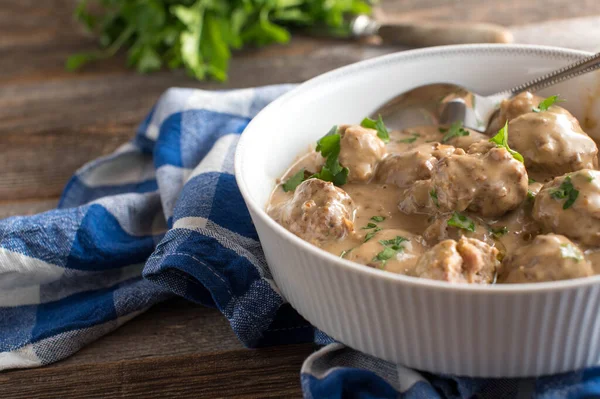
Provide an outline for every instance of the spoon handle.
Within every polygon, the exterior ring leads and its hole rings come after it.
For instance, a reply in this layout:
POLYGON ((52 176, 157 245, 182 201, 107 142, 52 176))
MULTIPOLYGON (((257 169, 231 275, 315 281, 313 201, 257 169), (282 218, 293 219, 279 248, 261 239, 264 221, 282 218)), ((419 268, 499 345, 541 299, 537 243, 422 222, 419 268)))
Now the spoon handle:
POLYGON ((587 73, 600 68, 600 53, 596 54, 577 62, 566 66, 562 68, 528 82, 513 88, 507 92, 510 93, 511 97, 524 91, 529 91, 534 92, 553 85, 565 80, 587 73))

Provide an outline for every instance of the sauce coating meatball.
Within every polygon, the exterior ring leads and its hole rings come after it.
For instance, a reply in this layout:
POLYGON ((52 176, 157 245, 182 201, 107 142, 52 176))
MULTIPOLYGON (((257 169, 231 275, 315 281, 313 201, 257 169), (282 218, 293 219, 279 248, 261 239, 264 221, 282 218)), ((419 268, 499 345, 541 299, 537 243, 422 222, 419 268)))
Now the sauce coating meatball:
POLYGON ((450 156, 441 160, 437 164, 432 176, 430 193, 436 196, 436 207, 439 212, 462 211, 468 210, 485 217, 498 217, 515 208, 526 198, 528 186, 528 177, 524 165, 513 157, 505 148, 500 148, 489 142, 479 142, 470 146, 468 152, 458 149, 450 156))
POLYGON ((600 246, 600 172, 593 170, 582 170, 566 175, 558 177, 545 184, 536 196, 532 215, 534 219, 540 223, 544 230, 561 234, 591 246, 600 246))
POLYGON ((346 192, 330 183, 319 179, 312 178, 305 181, 296 188, 293 197, 272 212, 272 216, 281 224, 290 231, 305 240, 314 243, 327 240, 343 238, 354 231, 353 223, 355 206, 353 201, 346 192))
POLYGON ((468 132, 468 135, 463 135, 455 136, 447 140, 445 143, 446 144, 453 146, 457 148, 461 148, 466 151, 472 144, 482 141, 488 141, 489 137, 481 133, 474 131, 470 129, 463 128, 463 130, 468 132))
POLYGON ((597 167, 597 158, 598 150, 595 143, 581 128, 577 120, 573 117, 564 113, 542 112, 529 112, 517 117, 509 122, 509 145, 524 157, 526 167, 531 170, 550 174, 554 176, 583 169, 591 169, 597 167))
MULTIPOLYGON (((544 99, 527 91, 519 94, 511 99, 506 99, 501 102, 499 112, 497 116, 490 124, 487 130, 489 134, 493 135, 508 121, 510 121, 524 114, 532 112, 544 99)), ((552 105, 549 109, 550 112, 564 114, 572 116, 566 109, 555 105, 552 105)))
POLYGON ((564 280, 594 275, 591 264, 586 260, 580 249, 565 236, 552 234, 538 236, 529 244, 519 248, 504 259, 498 279, 503 283, 525 283, 564 280))
POLYGON ((409 186, 419 180, 425 180, 431 178, 431 174, 438 160, 451 154, 454 152, 454 147, 437 143, 426 143, 417 146, 409 151, 397 154, 392 154, 385 158, 378 166, 376 176, 376 181, 380 183, 394 184, 399 187, 404 188, 409 186))
POLYGON ((418 277, 457 283, 467 283, 488 284, 493 282, 495 273, 500 263, 498 259, 498 250, 479 240, 463 237, 459 240, 445 240, 436 245, 419 258, 414 270, 414 275, 418 277))
POLYGON ((385 229, 378 232, 369 240, 352 249, 344 258, 373 267, 379 267, 384 264, 387 270, 393 272, 405 272, 413 267, 421 254, 425 251, 421 238, 407 231, 398 229, 385 229), (392 256, 388 259, 378 259, 377 255, 383 252, 387 246, 391 248, 396 244, 391 242, 396 240, 401 250, 393 250, 392 256))
POLYGON ((345 126, 340 128, 341 137, 339 158, 340 164, 349 169, 348 182, 367 182, 373 175, 378 162, 383 158, 386 153, 385 143, 377 136, 376 130, 364 128, 356 124, 351 126, 345 126))

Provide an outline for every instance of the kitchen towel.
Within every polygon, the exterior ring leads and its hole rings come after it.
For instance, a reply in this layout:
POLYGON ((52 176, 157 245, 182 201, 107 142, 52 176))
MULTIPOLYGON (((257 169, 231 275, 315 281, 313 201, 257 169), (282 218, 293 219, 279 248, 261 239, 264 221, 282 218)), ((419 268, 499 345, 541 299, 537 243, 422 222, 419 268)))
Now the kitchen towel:
POLYGON ((368 398, 403 397, 412 398, 517 397, 528 393, 542 397, 589 397, 594 394, 600 395, 600 368, 537 380, 483 380, 431 375, 384 362, 335 343, 300 317, 279 293, 266 264, 257 235, 233 177, 233 158, 239 136, 253 116, 268 103, 292 88, 289 84, 252 89, 212 92, 190 89, 170 89, 165 93, 140 127, 134 139, 111 155, 92 162, 78 171, 65 188, 58 209, 33 216, 8 218, 0 222, 0 369, 34 367, 60 360, 171 295, 179 295, 193 301, 218 308, 228 320, 240 340, 249 347, 311 341, 328 345, 307 359, 300 375, 306 398, 368 398))

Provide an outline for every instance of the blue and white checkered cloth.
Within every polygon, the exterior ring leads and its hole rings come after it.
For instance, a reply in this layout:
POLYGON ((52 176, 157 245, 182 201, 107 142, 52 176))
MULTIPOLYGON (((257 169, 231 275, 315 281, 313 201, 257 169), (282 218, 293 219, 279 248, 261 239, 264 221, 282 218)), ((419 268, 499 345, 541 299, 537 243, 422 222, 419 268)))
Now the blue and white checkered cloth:
POLYGON ((173 294, 219 309, 230 322, 239 339, 249 347, 311 341, 330 344, 308 358, 302 369, 302 387, 307 398, 361 398, 406 397, 411 398, 510 397, 536 394, 540 397, 600 397, 600 369, 534 380, 480 380, 429 375, 378 360, 335 343, 300 317, 278 292, 265 261, 258 238, 233 176, 233 156, 239 136, 253 116, 271 101, 293 87, 285 85, 223 92, 210 92, 188 89, 171 89, 165 93, 140 127, 135 138, 111 155, 92 162, 78 171, 65 188, 58 209, 33 216, 8 218, 0 222, 0 370, 40 366, 62 359, 173 294))

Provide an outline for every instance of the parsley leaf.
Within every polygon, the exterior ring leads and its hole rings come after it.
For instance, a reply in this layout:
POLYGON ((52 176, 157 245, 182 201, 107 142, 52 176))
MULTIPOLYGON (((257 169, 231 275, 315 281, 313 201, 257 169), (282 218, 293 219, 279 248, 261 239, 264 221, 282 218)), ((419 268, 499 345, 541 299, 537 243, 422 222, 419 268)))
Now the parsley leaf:
POLYGON ((565 243, 560 245, 560 249, 561 255, 564 258, 570 258, 576 260, 576 262, 583 260, 583 255, 580 250, 569 243, 565 243))
POLYGON ((384 246, 384 249, 376 255, 373 259, 373 261, 381 261, 382 268, 388 260, 391 259, 404 250, 404 248, 401 244, 409 240, 405 238, 397 235, 394 239, 386 240, 380 240, 379 243, 384 246))
POLYGON ((536 183, 536 181, 534 179, 530 178, 528 178, 528 182, 529 184, 536 183))
POLYGON ((502 236, 508 233, 508 228, 505 226, 503 226, 499 228, 490 228, 491 233, 492 231, 493 236, 497 238, 502 236))
POLYGON ((284 183, 282 185, 284 192, 294 191, 298 185, 300 185, 305 179, 305 169, 303 168, 291 177, 284 183))
POLYGON ((205 0, 81 0, 75 10, 74 17, 99 39, 99 50, 71 56, 65 64, 70 71, 80 68, 86 63, 116 55, 121 48, 128 48, 128 65, 141 73, 156 71, 164 65, 172 69, 184 67, 191 76, 201 80, 211 78, 221 81, 226 80, 232 50, 248 45, 265 45, 273 43, 287 43, 291 38, 290 28, 305 28, 325 26, 331 32, 345 32, 349 30, 347 15, 369 14, 371 9, 366 0, 284 0, 276 1, 254 0, 233 0, 227 1, 205 0))
POLYGON ((434 189, 432 189, 429 193, 430 197, 431 197, 434 204, 438 209, 439 207, 439 202, 437 194, 437 191, 434 189))
POLYGON ((523 163, 524 159, 522 155, 515 151, 511 149, 508 144, 508 120, 505 124, 494 137, 492 137, 489 141, 496 144, 498 147, 502 147, 506 149, 514 158, 523 163))
POLYGON ((447 225, 451 227, 455 227, 472 232, 475 232, 475 224, 473 220, 461 214, 454 212, 451 218, 447 221, 447 225))
POLYGON ((387 247, 385 247, 382 251, 377 254, 373 259, 373 261, 380 261, 382 262, 382 266, 390 259, 396 256, 397 252, 391 248, 387 247))
POLYGON ((373 230, 374 231, 367 233, 363 242, 367 242, 368 241, 378 232, 382 230, 382 229, 378 227, 373 230))
POLYGON ((386 218, 383 216, 374 216, 369 219, 375 222, 383 222, 386 218))
POLYGON ((352 249, 344 250, 340 253, 340 258, 343 258, 355 248, 350 248, 352 249))
POLYGON ((335 186, 340 186, 346 183, 349 171, 348 168, 342 167, 339 162, 341 136, 338 132, 337 126, 333 126, 327 134, 317 141, 316 151, 321 153, 322 156, 326 158, 325 164, 322 168, 321 171, 311 176, 326 181, 333 182, 335 186))
POLYGON ((398 139, 398 143, 412 143, 416 141, 420 136, 420 134, 416 132, 412 132, 414 133, 411 133, 411 137, 399 140, 398 139))
POLYGON ((366 226, 362 227, 362 229, 370 229, 375 228, 378 226, 374 223, 369 222, 366 226))
POLYGON ((538 107, 531 108, 533 112, 540 112, 547 111, 550 107, 556 103, 560 102, 564 102, 566 100, 560 99, 558 95, 554 95, 546 98, 539 103, 538 107))
POLYGON ((578 197, 579 191, 575 189, 572 183, 570 176, 567 176, 563 181, 559 187, 552 190, 550 194, 551 198, 558 200, 563 199, 567 199, 563 205, 563 209, 567 209, 571 207, 578 197))
POLYGON ((382 115, 378 115, 378 120, 374 120, 367 117, 365 117, 361 123, 361 126, 366 128, 373 129, 377 130, 377 136, 385 143, 389 143, 389 133, 382 119, 382 115))
MULTIPOLYGON (((445 130, 444 132, 448 131, 447 132, 444 136, 441 141, 441 143, 447 143, 447 142, 455 137, 467 136, 470 135, 470 132, 464 129, 461 121, 456 121, 451 125, 449 129, 445 130)), ((443 130, 439 128, 440 132, 443 130)))
POLYGON ((527 193, 527 199, 532 200, 534 200, 536 196, 537 195, 532 192, 534 191, 528 190, 527 193))
POLYGON ((404 248, 400 245, 401 243, 409 241, 407 238, 400 236, 396 236, 395 238, 387 240, 381 240, 378 242, 384 246, 389 247, 397 251, 399 251, 403 249, 404 248))

